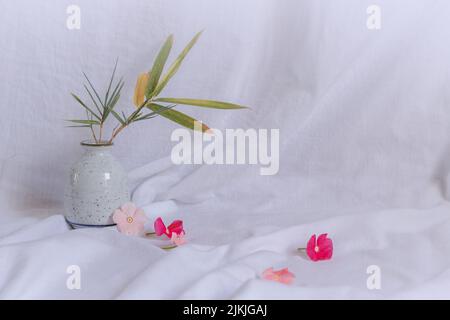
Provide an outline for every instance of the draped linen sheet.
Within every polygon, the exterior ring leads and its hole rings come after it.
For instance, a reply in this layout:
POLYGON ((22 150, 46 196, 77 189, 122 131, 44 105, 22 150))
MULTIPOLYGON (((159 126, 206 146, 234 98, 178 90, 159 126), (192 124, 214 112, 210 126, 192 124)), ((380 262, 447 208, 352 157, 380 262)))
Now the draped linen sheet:
POLYGON ((88 298, 223 299, 450 298, 450 212, 448 179, 450 152, 449 107, 450 37, 450 2, 443 0, 379 0, 381 30, 367 28, 368 10, 373 1, 289 0, 208 1, 76 0, 81 10, 81 29, 69 30, 66 26, 67 8, 73 1, 42 1, 18 0, 0 2, 0 298, 88 298), (82 113, 68 92, 82 92, 82 70, 91 76, 96 84, 105 84, 115 60, 119 56, 119 72, 127 82, 118 108, 130 111, 136 75, 151 68, 153 58, 167 34, 175 34, 174 51, 180 51, 193 35, 204 28, 204 34, 164 93, 168 96, 227 100, 250 106, 250 110, 228 112, 179 107, 215 128, 280 129, 279 173, 271 176, 260 176, 260 165, 173 165, 169 155, 174 144, 169 138, 176 125, 158 118, 127 129, 117 140, 112 151, 129 172, 133 201, 144 209, 151 221, 160 215, 164 220, 183 219, 189 244, 171 251, 160 250, 160 240, 127 237, 112 229, 69 230, 63 219, 63 193, 69 167, 82 152, 78 144, 88 133, 66 129, 63 119, 79 117, 82 113), (328 233, 334 242, 333 260, 314 263, 296 251, 314 234, 328 233), (290 269, 297 277, 289 286, 260 279, 261 272, 270 267, 290 269), (81 267, 81 290, 69 290, 66 285, 68 265, 81 267), (367 284, 369 266, 379 267, 381 289, 370 290, 367 284))

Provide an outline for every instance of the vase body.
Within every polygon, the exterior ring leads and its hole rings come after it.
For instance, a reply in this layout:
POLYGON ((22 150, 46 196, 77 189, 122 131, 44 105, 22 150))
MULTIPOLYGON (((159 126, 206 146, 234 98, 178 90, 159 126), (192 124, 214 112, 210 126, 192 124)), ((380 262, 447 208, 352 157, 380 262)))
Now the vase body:
POLYGON ((111 153, 111 145, 97 145, 84 142, 81 144, 85 151, 82 157, 71 167, 69 179, 65 192, 65 216, 67 221, 73 228, 90 227, 104 227, 114 225, 112 219, 112 215, 115 209, 126 203, 130 200, 127 178, 127 174, 121 165, 111 153))

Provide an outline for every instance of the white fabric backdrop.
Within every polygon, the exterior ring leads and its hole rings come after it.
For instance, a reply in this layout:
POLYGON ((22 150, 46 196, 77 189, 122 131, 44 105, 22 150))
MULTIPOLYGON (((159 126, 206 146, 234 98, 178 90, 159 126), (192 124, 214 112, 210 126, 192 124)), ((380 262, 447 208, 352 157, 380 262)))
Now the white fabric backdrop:
MULTIPOLYGON (((35 268, 46 246, 61 246, 53 258, 53 263, 66 263, 63 252, 86 248, 84 260, 104 249, 88 242, 95 239, 126 247, 128 241, 108 231, 67 231, 60 217, 53 217, 36 224, 36 217, 62 213, 62 192, 68 167, 81 153, 78 143, 87 133, 65 128, 62 120, 79 116, 82 112, 69 95, 70 91, 81 92, 82 71, 86 71, 96 83, 105 84, 116 57, 120 58, 119 71, 125 78, 124 98, 118 107, 129 108, 136 75, 149 68, 162 42, 169 33, 175 34, 175 51, 179 51, 197 31, 205 29, 203 36, 167 89, 167 95, 228 100, 251 106, 252 111, 218 112, 181 107, 216 128, 280 128, 280 170, 277 176, 260 176, 258 166, 173 166, 167 157, 171 151, 170 133, 177 126, 161 119, 145 122, 128 130, 117 140, 114 152, 130 172, 135 201, 146 209, 149 216, 183 217, 193 244, 235 246, 237 240, 244 240, 239 256, 251 255, 258 250, 274 250, 288 259, 293 259, 284 248, 302 244, 311 233, 330 232, 338 241, 336 262, 307 267, 308 286, 331 287, 303 292, 304 281, 284 295, 280 288, 280 297, 394 297, 403 288, 417 285, 424 290, 401 293, 407 296, 446 296, 450 294, 440 283, 448 283, 450 262, 439 255, 449 252, 448 212, 449 102, 448 83, 450 63, 449 27, 450 2, 443 0, 377 0, 382 10, 382 30, 368 31, 366 9, 373 1, 359 0, 333 1, 263 0, 191 1, 95 0, 59 1, 0 0, 0 205, 3 224, 0 270, 35 268), (373 293, 365 289, 365 265, 374 263, 386 266, 390 281, 385 292, 373 293), (66 7, 75 3, 81 7, 81 30, 66 29, 66 7), (336 282, 321 275, 332 270, 342 274, 342 279, 336 282), (295 225, 284 240, 282 230, 272 235, 272 231, 295 225), (362 273, 353 277, 347 268, 351 262, 362 273), (424 270, 421 260, 426 258, 436 262, 424 270), (256 241, 259 247, 247 248, 244 241, 256 241), (396 257, 386 244, 392 240, 395 253, 403 253, 396 257)), ((0 278, 0 297, 80 297, 64 291, 46 291, 37 284, 26 294, 18 284, 27 278, 6 277, 0 278)), ((142 284, 136 284, 123 296, 116 292, 128 282, 126 277, 97 292, 85 290, 86 297, 149 297, 138 287, 152 281, 143 277, 142 284)), ((234 287, 225 287, 204 279, 209 286, 223 288, 209 297, 257 297, 260 291, 241 287, 249 277, 241 276, 234 287)), ((155 297, 204 297, 193 292, 175 289, 155 297)), ((107 267, 121 251, 110 250, 108 260, 99 261, 96 272, 107 267)), ((252 276, 275 260, 258 257, 252 276)), ((217 259, 212 269, 236 262, 231 254, 226 260, 217 259)), ((165 263, 182 263, 174 252, 165 263)), ((151 247, 155 254, 149 254, 148 264, 162 253, 151 247)), ((134 264, 130 256, 130 266, 137 272, 146 264, 134 264)), ((204 270, 193 264, 198 282, 204 270)), ((185 254, 189 257, 189 250, 205 250, 186 247, 185 254)), ((148 277, 157 279, 157 273, 149 272, 148 277)))

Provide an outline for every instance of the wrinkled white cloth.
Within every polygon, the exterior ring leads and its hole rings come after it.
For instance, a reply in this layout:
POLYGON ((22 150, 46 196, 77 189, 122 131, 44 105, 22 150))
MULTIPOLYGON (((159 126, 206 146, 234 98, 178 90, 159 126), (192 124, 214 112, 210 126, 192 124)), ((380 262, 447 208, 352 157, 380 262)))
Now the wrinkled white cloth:
POLYGON ((0 199, 0 298, 421 298, 450 298, 450 215, 448 174, 450 167, 449 101, 450 39, 449 0, 377 0, 381 13, 381 30, 366 28, 368 0, 242 0, 212 1, 77 0, 81 13, 81 30, 66 29, 68 1, 0 1, 0 199), (114 153, 129 171, 134 202, 145 210, 151 220, 160 215, 166 220, 184 219, 190 243, 168 253, 158 248, 156 240, 127 238, 113 229, 68 231, 63 219, 62 199, 70 165, 81 155, 78 142, 87 138, 86 132, 66 129, 62 120, 84 116, 68 92, 82 93, 82 70, 100 87, 106 84, 116 57, 120 58, 118 72, 127 81, 118 108, 129 112, 136 76, 151 67, 153 57, 168 34, 175 34, 174 52, 179 52, 197 31, 204 29, 203 35, 163 94, 168 96, 227 100, 250 106, 251 110, 227 112, 185 107, 178 108, 215 128, 280 129, 280 171, 274 176, 260 176, 258 165, 174 166, 168 157, 173 146, 169 134, 178 126, 159 118, 128 128, 115 142, 114 153), (329 233, 336 245, 332 261, 313 263, 297 255, 295 248, 305 244, 311 234, 329 233), (287 286, 258 279, 262 271, 270 267, 288 267, 298 276, 293 286, 287 286), (72 264, 81 267, 81 290, 68 290, 66 268, 72 264), (381 270, 381 290, 367 289, 367 268, 373 264, 381 270))
POLYGON ((0 230, 0 298, 110 299, 333 299, 450 298, 450 254, 450 219, 448 215, 450 203, 429 210, 396 210, 343 216, 285 228, 256 226, 247 226, 248 237, 221 245, 200 245, 203 226, 187 217, 186 221, 189 243, 170 251, 161 250, 159 240, 130 237, 121 234, 114 229, 86 229, 69 231, 62 216, 53 216, 43 220, 27 220, 19 224, 2 226, 0 230), (334 242, 335 250, 331 261, 313 262, 297 252, 296 248, 306 244, 309 235, 322 230, 328 231, 334 242), (281 268, 287 267, 297 276, 293 285, 286 285, 261 279, 261 273, 268 267, 281 268), (72 264, 80 267, 80 290, 69 290, 65 284, 70 275, 65 272, 72 264), (380 269, 380 290, 369 290, 367 286, 367 268, 374 265, 380 269))

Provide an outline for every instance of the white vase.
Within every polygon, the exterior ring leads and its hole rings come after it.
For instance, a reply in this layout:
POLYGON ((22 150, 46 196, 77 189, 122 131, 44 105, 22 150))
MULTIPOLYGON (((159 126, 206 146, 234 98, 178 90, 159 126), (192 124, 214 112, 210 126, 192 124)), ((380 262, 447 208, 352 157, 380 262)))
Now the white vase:
POLYGON ((92 227, 105 227, 114 225, 112 218, 113 211, 130 200, 129 191, 126 172, 121 165, 110 152, 113 145, 105 144, 97 144, 86 141, 81 143, 85 151, 84 155, 71 167, 69 180, 66 187, 65 194, 65 214, 66 220, 73 228, 92 227))

